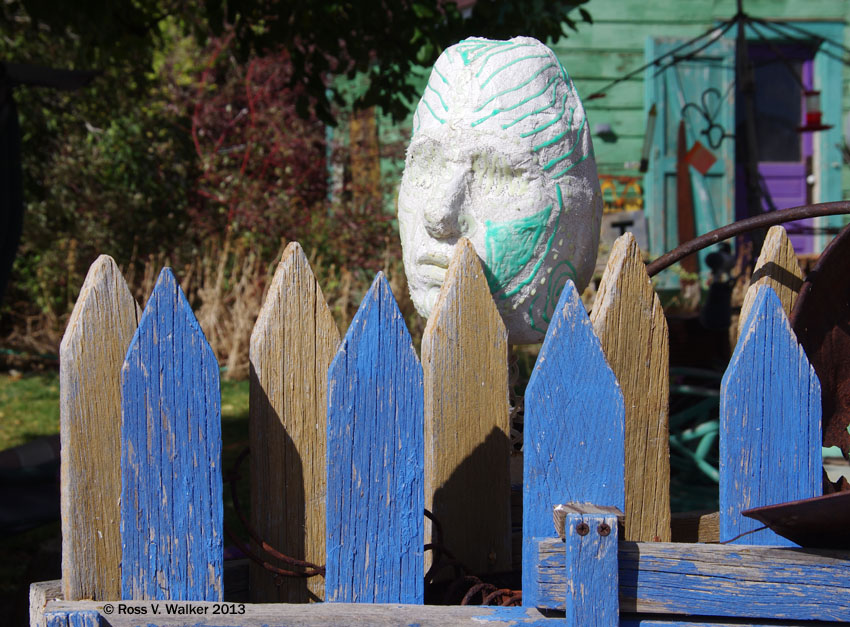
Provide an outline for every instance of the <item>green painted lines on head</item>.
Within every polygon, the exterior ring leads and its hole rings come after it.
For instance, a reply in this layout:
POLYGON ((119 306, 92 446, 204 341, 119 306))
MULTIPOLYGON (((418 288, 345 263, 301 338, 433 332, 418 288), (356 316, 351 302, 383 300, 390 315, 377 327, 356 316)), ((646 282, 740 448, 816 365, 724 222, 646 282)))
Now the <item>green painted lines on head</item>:
MULTIPOLYGON (((522 139, 536 134, 548 128, 562 119, 566 111, 566 101, 568 93, 563 94, 560 111, 550 121, 538 127, 525 132, 521 134, 522 139)), ((572 122, 572 106, 571 109, 571 115, 569 127, 572 122)))
POLYGON ((556 174, 551 177, 554 178, 558 178, 562 176, 568 172, 573 168, 582 162, 589 158, 593 156, 592 152, 588 151, 585 155, 556 174))
POLYGON ((533 281, 548 254, 551 250, 558 228, 561 216, 563 212, 563 199, 561 190, 559 185, 556 186, 559 208, 556 221, 543 253, 538 260, 529 276, 518 284, 514 289, 500 297, 502 300, 508 298, 516 294, 524 287, 533 281))
MULTIPOLYGON (((567 121, 566 129, 556 136, 533 147, 532 152, 537 152, 542 149, 560 141, 571 129, 575 108, 571 106, 570 111, 570 117, 568 123, 567 121)), ((554 122, 554 121, 549 123, 550 124, 554 122)))
MULTIPOLYGON (((544 172, 549 170, 562 161, 572 155, 580 144, 579 140, 587 119, 586 115, 582 120, 576 133, 576 138, 577 140, 569 151, 551 160, 542 168, 544 172)), ((585 154, 583 157, 574 163, 566 170, 552 177, 555 178, 565 173, 570 168, 587 158, 588 154, 585 154)))
POLYGON ((462 44, 466 43, 469 40, 465 40, 458 45, 458 52, 465 66, 470 64, 472 60, 469 55, 480 49, 488 46, 488 43, 481 42, 469 47, 462 47, 462 44))
POLYGON ((559 63, 561 75, 564 81, 569 85, 570 82, 570 78, 568 73, 564 65, 559 61, 559 63))
POLYGON ((516 44, 509 47, 504 47, 488 54, 487 55, 482 62, 481 65, 475 75, 478 78, 489 60, 489 59, 496 55, 513 50, 518 48, 527 47, 534 47, 535 44, 516 44))
MULTIPOLYGON (((497 93, 492 96, 474 110, 477 112, 480 111, 489 104, 489 103, 498 98, 521 89, 525 87, 539 76, 543 72, 555 66, 555 63, 550 63, 540 68, 524 81, 517 85, 497 93)), ((540 95, 544 92, 540 92, 535 97, 540 95)))
MULTIPOLYGON (((548 90, 551 85, 557 80, 557 77, 551 77, 543 89, 538 92, 523 99, 517 103, 503 109, 496 108, 489 114, 471 123, 470 127, 474 127, 495 116, 515 109, 539 97, 548 90)), ((502 93, 509 93, 523 86, 519 86, 509 90, 502 93)), ((488 102, 494 98, 498 96, 493 96, 488 102)), ((480 110, 480 106, 476 111, 480 110)))
POLYGON ((425 104, 426 107, 431 114, 440 124, 444 124, 446 121, 445 119, 441 118, 435 113, 433 109, 423 95, 421 102, 425 104))
POLYGON ((495 76, 501 72, 517 63, 531 59, 550 58, 550 54, 540 54, 536 55, 530 55, 518 58, 501 66, 489 75, 480 86, 482 90, 493 78, 495 76))
POLYGON ((448 85, 449 83, 447 79, 445 77, 439 70, 436 64, 433 67, 433 72, 437 74, 439 78, 443 81, 444 84, 448 85))
POLYGON ((501 290, 531 259, 548 222, 553 207, 550 205, 539 212, 531 216, 503 223, 494 223, 490 220, 485 221, 485 251, 486 257, 485 274, 492 294, 501 290))
POLYGON ((543 323, 545 323, 546 327, 538 326, 538 321, 535 321, 535 305, 540 294, 536 294, 531 301, 528 310, 531 327, 538 332, 545 333, 547 329, 561 294, 566 284, 567 280, 572 280, 575 285, 577 278, 577 274, 574 266, 570 261, 564 260, 552 269, 550 269, 550 273, 556 275, 555 279, 550 281, 546 290, 546 299, 540 314, 543 323), (568 269, 562 270, 556 274, 557 270, 561 269, 565 264, 568 269))
POLYGON ((485 54, 495 48, 502 48, 510 45, 510 41, 499 41, 481 38, 469 38, 457 43, 456 48, 465 66, 467 66, 474 62, 478 57, 470 56, 483 49, 486 50, 481 54, 485 54))
MULTIPOLYGON (((541 113, 554 106, 557 95, 557 85, 552 91, 552 98, 550 102, 544 105, 539 108, 525 114, 516 118, 510 122, 502 125, 502 129, 507 129, 530 116, 541 113)), ((547 85, 547 89, 555 83, 552 81, 547 85)), ((566 99, 566 94, 564 94, 564 102, 566 99)))
POLYGON ((438 97, 445 111, 449 110, 445 102, 441 93, 431 85, 429 80, 429 82, 426 86, 426 90, 429 89, 435 93, 438 97))

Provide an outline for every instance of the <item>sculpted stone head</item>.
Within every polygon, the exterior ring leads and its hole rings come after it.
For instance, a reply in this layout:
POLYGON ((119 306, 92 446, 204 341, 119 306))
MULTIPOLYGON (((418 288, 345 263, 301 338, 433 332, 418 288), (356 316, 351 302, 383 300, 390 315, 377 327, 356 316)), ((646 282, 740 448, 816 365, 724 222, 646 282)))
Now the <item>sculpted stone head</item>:
POLYGON ((571 279, 581 291, 591 277, 597 252, 602 204, 588 123, 583 108, 567 72, 550 49, 533 38, 520 37, 505 41, 470 38, 447 49, 437 60, 415 113, 412 139, 409 146, 397 205, 405 268, 413 301, 420 314, 429 317, 459 238, 469 238, 483 263, 490 290, 507 327, 511 344, 541 342, 563 286, 571 279))

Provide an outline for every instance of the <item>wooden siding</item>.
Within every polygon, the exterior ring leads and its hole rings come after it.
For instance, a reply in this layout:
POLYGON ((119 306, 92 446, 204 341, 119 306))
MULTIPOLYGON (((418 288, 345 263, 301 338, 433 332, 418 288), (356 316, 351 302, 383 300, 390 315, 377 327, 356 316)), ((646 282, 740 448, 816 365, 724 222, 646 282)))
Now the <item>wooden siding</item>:
MULTIPOLYGON (((639 175, 636 169, 643 143, 646 115, 644 75, 640 74, 609 89, 605 98, 587 100, 589 96, 625 74, 638 68, 646 62, 645 46, 648 37, 692 38, 708 30, 719 22, 731 18, 736 10, 736 0, 707 0, 699 2, 676 2, 672 0, 595 0, 587 7, 594 20, 593 24, 579 23, 578 32, 571 31, 557 42, 548 42, 563 62, 583 99, 592 130, 601 125, 609 124, 614 136, 593 136, 599 173, 605 175, 639 175)), ((819 172, 828 179, 823 189, 816 189, 817 202, 850 197, 850 167, 842 163, 836 144, 842 141, 844 118, 850 110, 850 67, 844 67, 840 109, 824 110, 824 121, 835 126, 832 131, 818 135, 824 154, 819 172)), ((796 20, 803 27, 806 23, 841 27, 850 21, 850 0, 745 0, 744 9, 752 16, 772 20, 796 20)), ((394 214, 398 187, 404 163, 404 148, 409 140, 416 100, 410 103, 411 116, 398 124, 389 117, 378 111, 381 177, 386 211, 394 214)), ((411 83, 422 89, 427 80, 428 69, 411 75, 411 83)), ((850 47, 850 28, 844 27, 842 44, 850 47)), ((830 223, 844 223, 844 218, 836 217, 830 223)))
MULTIPOLYGON (((729 19, 736 11, 735 0, 721 0, 682 3, 671 0, 595 0, 587 7, 595 22, 591 25, 581 24, 578 33, 573 32, 556 43, 550 43, 568 70, 584 102, 592 130, 601 124, 609 124, 617 139, 607 141, 594 134, 594 147, 600 174, 637 174, 629 165, 639 161, 645 126, 644 77, 639 75, 610 89, 604 98, 587 100, 590 95, 610 82, 646 63, 644 51, 647 37, 692 38, 706 31, 719 21, 729 19)), ((792 0, 745 0, 745 11, 759 18, 831 21, 850 20, 850 3, 845 0, 815 0, 803 3, 792 0)), ((850 111, 850 68, 844 68, 843 112, 850 111)), ((842 198, 850 195, 850 168, 843 167, 842 198)), ((850 35, 845 28, 845 45, 850 45, 850 35)))

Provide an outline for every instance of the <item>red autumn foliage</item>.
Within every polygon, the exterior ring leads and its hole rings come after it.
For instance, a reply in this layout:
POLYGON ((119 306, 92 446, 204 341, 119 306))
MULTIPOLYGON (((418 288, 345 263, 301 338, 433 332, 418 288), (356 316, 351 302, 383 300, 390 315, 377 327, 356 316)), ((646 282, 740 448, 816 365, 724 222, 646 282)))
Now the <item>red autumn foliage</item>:
POLYGON ((191 118, 192 141, 197 155, 199 173, 195 188, 196 200, 189 209, 196 233, 202 236, 228 232, 245 235, 267 250, 277 250, 281 240, 298 240, 306 250, 322 256, 325 261, 350 268, 379 268, 385 250, 398 248, 389 215, 385 214, 380 193, 363 194, 348 174, 344 177, 343 188, 334 190, 335 202, 329 202, 327 156, 331 152, 335 163, 350 164, 363 158, 351 152, 361 148, 341 141, 328 148, 325 125, 314 115, 299 115, 295 105, 304 94, 302 86, 290 87, 292 66, 288 52, 280 50, 240 64, 231 53, 232 34, 210 42, 207 61, 194 90, 191 118))
POLYGON ((209 60, 197 83, 191 130, 200 172, 196 188, 198 199, 192 213, 201 232, 221 233, 229 228, 238 232, 251 232, 261 239, 271 237, 275 243, 281 238, 297 239, 311 220, 311 213, 327 196, 326 146, 324 125, 314 117, 300 118, 294 110, 299 91, 288 87, 292 71, 288 53, 283 50, 239 64, 229 53, 233 35, 211 42, 209 60))

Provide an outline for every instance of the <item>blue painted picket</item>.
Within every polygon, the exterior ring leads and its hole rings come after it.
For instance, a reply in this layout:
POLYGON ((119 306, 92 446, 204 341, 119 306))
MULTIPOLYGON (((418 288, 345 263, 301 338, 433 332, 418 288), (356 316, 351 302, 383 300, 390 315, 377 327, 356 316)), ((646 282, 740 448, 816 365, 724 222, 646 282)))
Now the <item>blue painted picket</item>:
POLYGON ((553 536, 552 507, 562 503, 590 503, 624 509, 624 445, 625 413, 623 396, 573 283, 569 280, 564 288, 527 387, 525 397, 524 440, 523 535, 522 585, 524 606, 534 607, 538 599, 535 538, 553 536))
POLYGON ((220 600, 222 596, 222 493, 219 371, 217 361, 172 272, 167 268, 161 272, 127 352, 122 371, 122 410, 123 420, 121 462, 122 471, 121 526, 123 555, 122 599, 220 600))
POLYGON ((617 624, 619 620, 618 531, 617 517, 609 514, 593 513, 569 513, 565 520, 565 577, 567 584, 567 593, 565 597, 566 624, 585 627, 606 627, 617 624))
MULTIPOLYGON (((726 540, 761 527, 761 523, 740 515, 741 510, 822 495, 822 452, 820 384, 793 332, 777 295, 770 287, 760 287, 721 385, 720 420, 720 540, 726 540)), ((766 528, 739 538, 736 543, 782 546, 797 546, 766 528)))
POLYGON ((92 610, 87 611, 71 612, 54 612, 46 616, 46 627, 100 627, 103 623, 101 620, 99 612, 92 610))
POLYGON ((423 372, 404 321, 385 277, 379 272, 357 312, 329 369, 328 402, 327 558, 325 591, 327 601, 374 603, 422 603, 424 595, 424 443, 423 372))

